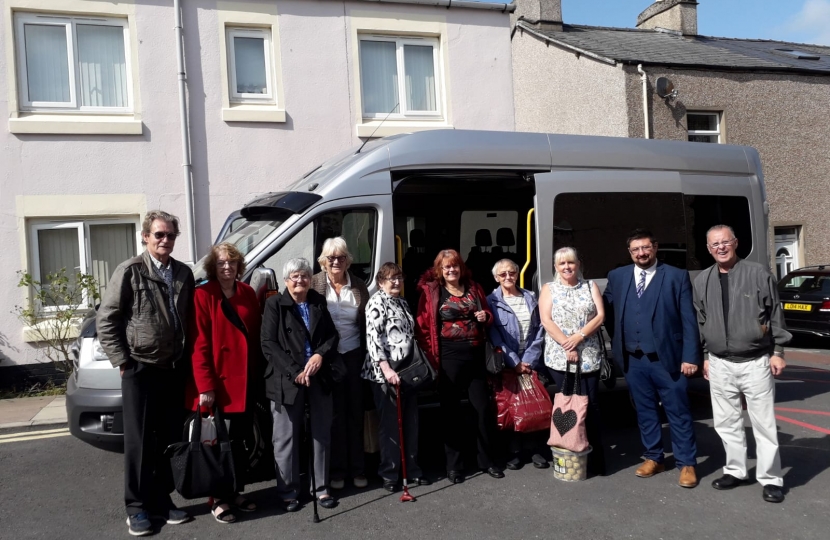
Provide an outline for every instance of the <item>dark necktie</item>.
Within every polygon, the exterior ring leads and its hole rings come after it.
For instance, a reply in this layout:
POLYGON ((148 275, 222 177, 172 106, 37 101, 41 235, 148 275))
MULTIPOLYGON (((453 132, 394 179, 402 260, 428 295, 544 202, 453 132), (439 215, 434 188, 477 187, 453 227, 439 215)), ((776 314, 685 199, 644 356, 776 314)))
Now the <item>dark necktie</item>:
POLYGON ((645 287, 646 275, 646 271, 641 269, 639 279, 637 284, 636 291, 638 298, 639 298, 643 295, 645 287))

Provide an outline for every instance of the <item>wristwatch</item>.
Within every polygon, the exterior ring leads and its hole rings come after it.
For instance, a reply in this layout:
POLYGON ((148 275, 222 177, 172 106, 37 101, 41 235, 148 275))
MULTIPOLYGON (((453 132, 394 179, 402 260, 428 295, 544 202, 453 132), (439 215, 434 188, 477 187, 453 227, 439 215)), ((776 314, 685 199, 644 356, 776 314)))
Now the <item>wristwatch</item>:
POLYGON ((586 334, 580 331, 577 333, 583 337, 583 339, 585 339, 587 338, 586 334))

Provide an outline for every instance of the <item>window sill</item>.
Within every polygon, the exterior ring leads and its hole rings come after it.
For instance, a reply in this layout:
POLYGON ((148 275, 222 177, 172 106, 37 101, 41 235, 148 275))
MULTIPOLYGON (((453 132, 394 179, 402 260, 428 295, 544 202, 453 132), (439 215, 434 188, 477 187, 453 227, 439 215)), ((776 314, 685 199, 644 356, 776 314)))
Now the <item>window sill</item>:
POLYGON ((357 136, 362 138, 369 137, 384 137, 394 135, 421 131, 443 129, 454 129, 452 125, 441 121, 405 121, 397 120, 384 122, 380 120, 371 120, 357 125, 357 136))
MULTIPOLYGON (((44 342, 42 335, 49 338, 53 338, 56 334, 56 329, 49 319, 39 321, 35 326, 24 326, 23 331, 23 341, 26 343, 39 343, 44 342)), ((74 319, 71 327, 68 329, 66 338, 70 340, 78 337, 80 333, 80 327, 81 319, 74 319)))
POLYGON ((30 113, 21 113, 18 118, 9 118, 9 132, 13 134, 66 134, 89 135, 141 135, 143 131, 143 124, 137 115, 122 115, 116 116, 94 115, 56 114, 30 113))
POLYGON ((232 105, 231 107, 222 109, 222 120, 226 122, 251 122, 274 123, 282 123, 286 122, 286 111, 273 105, 241 105, 232 105))

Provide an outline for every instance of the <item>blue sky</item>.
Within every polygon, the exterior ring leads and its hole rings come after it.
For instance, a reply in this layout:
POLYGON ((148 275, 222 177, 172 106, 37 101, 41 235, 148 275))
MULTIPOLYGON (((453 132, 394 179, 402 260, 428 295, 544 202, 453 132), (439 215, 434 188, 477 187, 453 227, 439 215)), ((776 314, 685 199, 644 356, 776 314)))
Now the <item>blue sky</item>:
MULTIPOLYGON (((774 39, 797 42, 830 45, 830 0, 698 0, 698 34, 726 37, 774 39)), ((634 27, 637 15, 651 4, 653 0, 562 0, 563 19, 565 23, 620 27, 634 27)))

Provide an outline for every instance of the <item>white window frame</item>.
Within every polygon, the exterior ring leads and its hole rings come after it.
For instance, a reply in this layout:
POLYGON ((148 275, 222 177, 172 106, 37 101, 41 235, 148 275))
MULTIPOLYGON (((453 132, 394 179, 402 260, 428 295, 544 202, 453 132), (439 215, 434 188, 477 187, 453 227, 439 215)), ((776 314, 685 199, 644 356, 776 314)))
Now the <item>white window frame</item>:
MULTIPOLYGON (((399 120, 412 119, 443 119, 443 103, 442 99, 443 79, 443 69, 440 52, 440 43, 438 38, 409 36, 398 36, 367 34, 358 34, 358 47, 364 41, 379 41, 392 42, 396 44, 396 56, 398 80, 398 112, 365 113, 365 109, 361 111, 364 120, 391 119, 399 120), (435 76, 435 93, 436 111, 409 111, 406 107, 405 60, 404 45, 433 46, 433 68, 435 76)), ((361 83, 361 110, 365 101, 363 97, 363 89, 361 83)), ((361 51, 358 51, 359 70, 362 63, 361 51)))
POLYGON ((130 62, 131 56, 128 19, 119 17, 79 16, 52 14, 16 13, 15 18, 15 44, 18 62, 18 88, 20 109, 24 111, 58 111, 93 113, 133 113, 133 89, 132 72, 130 62), (118 26, 123 27, 124 50, 126 69, 127 107, 115 107, 83 106, 78 105, 77 90, 80 84, 77 50, 77 33, 76 28, 78 24, 87 25, 118 26), (68 71, 70 83, 70 102, 34 102, 29 100, 24 28, 25 24, 64 26, 66 30, 68 71))
MULTIPOLYGON (((136 255, 140 254, 143 249, 141 242, 141 226, 138 216, 134 218, 97 218, 93 219, 71 218, 64 220, 33 220, 29 227, 31 247, 32 277, 39 282, 45 276, 41 275, 38 230, 75 229, 77 232, 80 257, 80 267, 73 269, 67 269, 67 274, 74 270, 84 274, 88 274, 91 263, 91 252, 89 244, 90 238, 90 226, 104 225, 130 224, 135 226, 136 246, 136 255)), ((43 306, 43 312, 50 312, 57 311, 58 307, 50 306, 43 306)), ((85 297, 83 302, 88 303, 89 299, 85 297)))
POLYGON ((709 111, 687 111, 686 115, 687 119, 687 128, 688 126, 688 118, 690 115, 705 116, 714 116, 716 120, 716 130, 695 130, 687 129, 688 136, 700 135, 711 136, 716 136, 717 138, 716 144, 722 143, 721 122, 721 113, 709 111))
POLYGON ((276 94, 273 76, 274 71, 272 63, 272 34, 270 29, 258 28, 250 28, 228 27, 226 31, 227 50, 230 90, 230 102, 236 103, 276 104, 276 94), (263 39, 266 76, 266 81, 268 92, 264 94, 243 93, 237 92, 237 77, 235 63, 235 54, 234 41, 235 37, 263 39))

